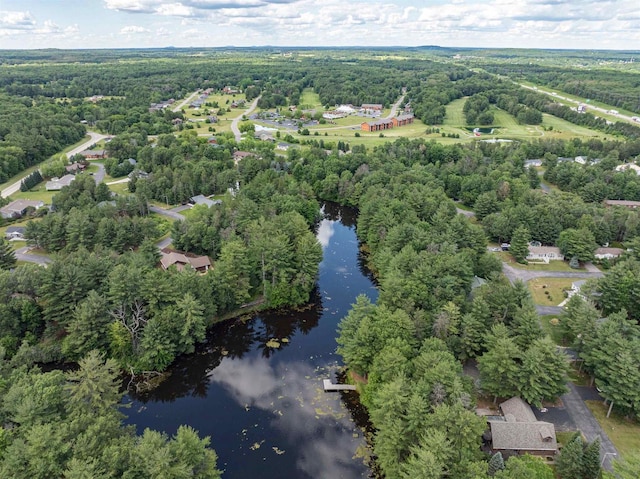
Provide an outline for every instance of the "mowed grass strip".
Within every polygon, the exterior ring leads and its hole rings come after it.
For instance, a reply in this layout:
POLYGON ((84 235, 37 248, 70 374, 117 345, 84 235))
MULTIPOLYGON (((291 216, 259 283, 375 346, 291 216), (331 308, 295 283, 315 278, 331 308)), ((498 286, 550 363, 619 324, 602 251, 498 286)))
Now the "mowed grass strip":
POLYGON ((302 109, 319 109, 324 110, 322 103, 321 103, 319 95, 310 88, 305 88, 301 94, 299 107, 302 109))
POLYGON ((588 400, 585 403, 609 438, 613 443, 623 457, 640 451, 640 424, 636 421, 619 416, 616 412, 612 412, 609 418, 605 418, 609 408, 600 401, 588 400))
POLYGON ((446 112, 445 117, 443 123, 444 126, 450 126, 463 128, 466 124, 466 120, 463 112, 463 108, 467 98, 467 97, 455 100, 446 105, 446 112))

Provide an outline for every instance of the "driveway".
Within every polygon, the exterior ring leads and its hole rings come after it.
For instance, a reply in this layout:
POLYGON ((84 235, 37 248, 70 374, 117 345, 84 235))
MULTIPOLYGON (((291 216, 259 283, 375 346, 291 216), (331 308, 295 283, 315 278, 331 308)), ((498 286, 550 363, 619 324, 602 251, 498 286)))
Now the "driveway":
POLYGON ((471 211, 464 210, 457 207, 456 206, 456 210, 458 214, 461 214, 469 218, 475 217, 475 213, 471 211))
POLYGON ((17 260, 35 263, 40 265, 45 266, 53 262, 51 258, 43 256, 38 255, 30 254, 32 247, 28 246, 20 248, 15 251, 15 255, 17 260))
POLYGON ((615 447, 585 404, 578 388, 572 383, 568 383, 569 392, 562 396, 561 398, 569 415, 575 424, 577 429, 581 431, 587 441, 591 442, 597 438, 600 438, 601 445, 600 454, 601 459, 607 455, 604 462, 604 468, 608 470, 612 469, 611 465, 612 455, 618 455, 618 451, 615 447))
POLYGON ((186 219, 185 216, 170 210, 165 210, 165 209, 154 206, 150 206, 149 209, 152 212, 169 217, 175 220, 183 221, 186 219))
POLYGON ((535 307, 538 315, 542 316, 555 315, 560 315, 564 313, 564 309, 562 307, 556 306, 548 306, 536 305, 535 307))
POLYGON ((96 183, 97 184, 103 182, 105 175, 105 169, 104 164, 103 164, 99 162, 92 162, 92 164, 97 166, 98 170, 93 176, 96 183))

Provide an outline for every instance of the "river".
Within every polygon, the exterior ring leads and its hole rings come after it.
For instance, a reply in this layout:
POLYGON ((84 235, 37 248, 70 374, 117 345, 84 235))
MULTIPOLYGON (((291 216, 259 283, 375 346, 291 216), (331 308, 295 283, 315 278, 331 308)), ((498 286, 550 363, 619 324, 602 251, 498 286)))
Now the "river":
POLYGON ((303 312, 264 313, 245 321, 236 320, 218 324, 210 331, 207 342, 194 354, 179 358, 170 369, 170 377, 150 393, 128 396, 127 424, 135 424, 139 434, 147 427, 173 435, 181 424, 191 425, 203 436, 211 436, 211 446, 219 453, 218 467, 224 471, 224 479, 258 478, 265 479, 349 479, 367 477, 372 473, 361 456, 366 447, 363 432, 367 422, 353 393, 325 393, 322 389, 322 378, 335 380, 341 361, 335 351, 337 326, 359 294, 365 294, 373 301, 377 300, 378 292, 363 264, 355 231, 356 214, 353 210, 329 203, 323 206, 324 218, 318 226, 317 236, 323 248, 323 258, 312 303, 303 312))

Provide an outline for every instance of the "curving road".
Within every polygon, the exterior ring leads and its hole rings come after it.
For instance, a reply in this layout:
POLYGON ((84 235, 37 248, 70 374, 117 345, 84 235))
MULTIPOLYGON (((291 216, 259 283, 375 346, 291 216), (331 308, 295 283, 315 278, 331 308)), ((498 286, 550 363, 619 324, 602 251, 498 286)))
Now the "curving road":
POLYGON ((249 116, 257 106, 257 104, 261 97, 261 95, 256 98, 252 102, 247 110, 233 120, 231 125, 231 129, 234 134, 236 142, 240 144, 241 138, 241 133, 238 127, 239 123, 243 116, 249 116))
MULTIPOLYGON (((88 132, 90 139, 86 141, 80 145, 76 147, 67 153, 67 157, 70 158, 75 155, 85 150, 97 142, 101 140, 110 136, 111 135, 105 135, 93 132, 88 132)), ((29 174, 25 174, 24 176, 14 183, 0 192, 0 196, 6 198, 11 195, 20 191, 20 187, 22 182, 29 174)))

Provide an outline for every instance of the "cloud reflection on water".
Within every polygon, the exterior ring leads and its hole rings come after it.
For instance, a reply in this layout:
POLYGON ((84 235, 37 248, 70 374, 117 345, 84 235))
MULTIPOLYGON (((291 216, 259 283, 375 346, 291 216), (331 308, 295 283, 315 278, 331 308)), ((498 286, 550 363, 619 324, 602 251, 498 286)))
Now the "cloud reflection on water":
POLYGON ((334 226, 335 221, 327 220, 328 219, 323 219, 318 227, 317 238, 324 250, 329 244, 332 236, 333 236, 335 231, 334 226))
POLYGON ((353 458, 357 448, 363 443, 362 432, 353 422, 338 393, 324 393, 321 378, 333 378, 336 366, 322 367, 314 369, 309 365, 301 362, 275 365, 260 356, 233 360, 224 360, 220 366, 211 372, 210 380, 222 386, 238 404, 270 412, 270 427, 277 429, 284 435, 288 444, 268 444, 269 449, 273 446, 286 450, 286 454, 297 454, 295 461, 297 468, 312 478, 340 478, 349 479, 368 476, 358 459, 353 458))

